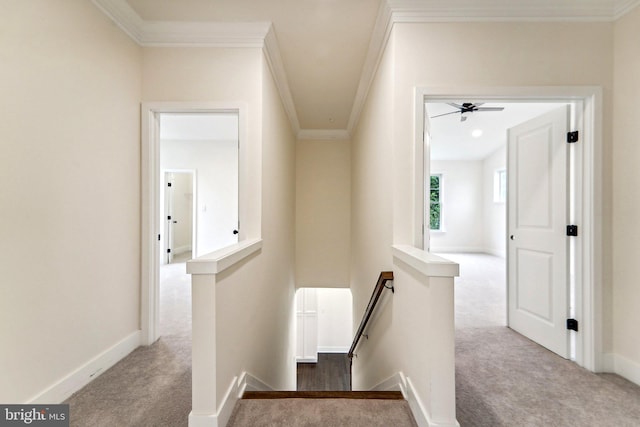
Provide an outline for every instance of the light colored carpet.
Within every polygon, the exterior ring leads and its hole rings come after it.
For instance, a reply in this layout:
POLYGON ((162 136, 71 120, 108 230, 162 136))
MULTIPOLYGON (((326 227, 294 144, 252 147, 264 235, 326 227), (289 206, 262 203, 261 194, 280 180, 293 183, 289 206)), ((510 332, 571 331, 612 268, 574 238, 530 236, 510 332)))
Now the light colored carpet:
POLYGON ((558 356, 506 327, 505 259, 481 254, 447 254, 442 255, 460 264, 461 275, 456 280, 456 370, 457 418, 462 427, 473 426, 555 426, 562 427, 579 426, 640 427, 640 387, 616 375, 606 374, 594 374, 558 356))
POLYGON ((191 297, 190 278, 186 273, 186 267, 184 263, 162 266, 160 281, 161 293, 160 320, 161 338, 151 346, 139 348, 71 397, 66 401, 70 406, 70 425, 75 426, 89 427, 138 426, 187 426, 189 414, 191 410, 191 297))
POLYGON ((417 427, 406 401, 402 400, 339 399, 293 399, 243 399, 238 401, 227 427, 274 427, 278 426, 297 427, 347 427, 417 427))

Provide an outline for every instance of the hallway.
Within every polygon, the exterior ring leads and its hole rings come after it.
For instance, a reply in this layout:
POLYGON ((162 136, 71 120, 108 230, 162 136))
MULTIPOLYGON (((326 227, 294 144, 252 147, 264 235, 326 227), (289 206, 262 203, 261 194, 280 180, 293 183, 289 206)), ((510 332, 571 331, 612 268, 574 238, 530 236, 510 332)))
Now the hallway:
POLYGON ((190 277, 186 273, 185 261, 160 267, 161 306, 160 325, 161 338, 151 346, 138 348, 110 369, 97 378, 66 401, 70 406, 70 426, 86 427, 137 426, 186 426, 191 408, 191 292, 190 277))
POLYGON ((616 375, 610 374, 594 374, 558 356, 506 327, 505 259, 484 254, 447 254, 443 256, 460 264, 460 277, 456 278, 455 293, 456 315, 456 400, 457 418, 462 427, 471 426, 637 426, 640 419, 640 387, 616 375))

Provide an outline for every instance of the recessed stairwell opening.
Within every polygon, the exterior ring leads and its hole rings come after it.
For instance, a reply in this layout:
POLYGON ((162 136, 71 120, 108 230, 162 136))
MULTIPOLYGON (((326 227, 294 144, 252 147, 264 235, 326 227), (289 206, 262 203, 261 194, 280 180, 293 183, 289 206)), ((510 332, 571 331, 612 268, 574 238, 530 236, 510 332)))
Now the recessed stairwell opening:
POLYGON ((297 391, 350 391, 350 366, 347 353, 353 337, 352 328, 353 323, 351 290, 347 288, 300 288, 296 294, 296 350, 297 372, 297 391))

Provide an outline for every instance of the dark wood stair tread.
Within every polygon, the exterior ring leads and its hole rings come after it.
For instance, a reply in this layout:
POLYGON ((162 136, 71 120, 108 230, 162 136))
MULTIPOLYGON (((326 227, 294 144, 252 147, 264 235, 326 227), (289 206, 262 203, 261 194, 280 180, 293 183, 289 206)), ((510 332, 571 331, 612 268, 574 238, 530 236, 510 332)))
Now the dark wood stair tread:
POLYGON ((353 399, 377 399, 400 400, 405 399, 400 391, 246 391, 241 398, 246 399, 274 399, 297 398, 319 399, 328 398, 353 399))

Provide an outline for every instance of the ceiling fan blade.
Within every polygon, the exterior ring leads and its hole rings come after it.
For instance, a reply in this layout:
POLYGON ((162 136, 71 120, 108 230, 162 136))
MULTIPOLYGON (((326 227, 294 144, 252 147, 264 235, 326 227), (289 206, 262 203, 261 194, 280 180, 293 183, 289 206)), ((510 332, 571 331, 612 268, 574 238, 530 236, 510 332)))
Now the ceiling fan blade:
POLYGON ((455 111, 447 113, 446 113, 433 116, 429 117, 431 118, 435 118, 452 114, 458 114, 461 112, 459 111, 455 111))
POLYGON ((504 107, 481 107, 479 108, 478 108, 474 111, 503 111, 504 109, 504 107))
POLYGON ((463 105, 458 104, 451 102, 447 103, 447 105, 449 105, 453 107, 458 109, 462 109, 464 108, 463 105))

